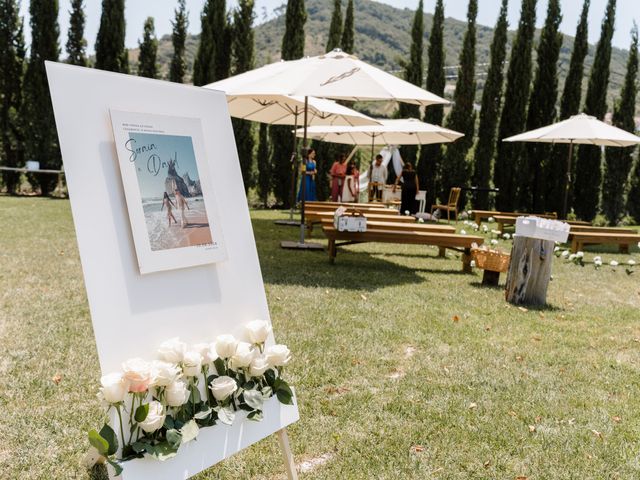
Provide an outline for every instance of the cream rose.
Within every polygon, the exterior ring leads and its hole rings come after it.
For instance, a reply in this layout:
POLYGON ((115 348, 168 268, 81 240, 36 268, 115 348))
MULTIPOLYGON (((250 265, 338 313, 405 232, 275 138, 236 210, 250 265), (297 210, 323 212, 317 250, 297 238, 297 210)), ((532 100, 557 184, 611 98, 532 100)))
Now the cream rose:
POLYGON ((164 407, 159 401, 153 401, 148 404, 149 408, 148 413, 144 421, 139 423, 140 428, 146 432, 151 433, 157 430, 163 426, 165 420, 166 414, 164 407))
POLYGON ((230 377, 226 376, 220 376, 212 381, 209 387, 215 399, 220 402, 225 400, 231 395, 237 391, 237 385, 234 379, 230 377))
POLYGON ((183 357, 183 371, 184 375, 189 376, 196 376, 201 373, 202 361, 202 355, 197 351, 187 351, 183 357))
POLYGON ((218 357, 214 344, 210 343, 200 343, 193 346, 192 350, 198 351, 201 355, 203 364, 207 364, 213 362, 218 357))
POLYGON ((123 376, 125 380, 129 383, 129 391, 135 393, 140 393, 147 390, 152 380, 151 365, 141 358, 134 358, 126 361, 122 364, 123 376))
POLYGON ((105 401, 111 404, 119 403, 124 401, 128 393, 129 386, 122 373, 116 372, 102 376, 100 381, 102 386, 100 390, 105 401))
POLYGON ((168 406, 174 407, 178 407, 184 404, 189 400, 190 392, 186 384, 183 380, 177 380, 166 387, 165 392, 165 400, 168 406))
POLYGON ((263 320, 257 319, 248 323, 245 328, 249 342, 253 344, 261 344, 265 342, 271 332, 271 327, 268 322, 263 320))
POLYGON ((158 350, 158 353, 161 359, 168 362, 177 364, 183 360, 183 356, 186 350, 186 344, 180 341, 178 337, 174 337, 162 343, 161 344, 158 350))
POLYGON ((239 342, 236 351, 234 355, 231 359, 231 366, 234 368, 247 368, 251 363, 256 353, 251 344, 246 342, 239 342))
POLYGON ((152 377, 152 385, 159 387, 166 387, 177 379, 180 375, 180 369, 177 365, 159 360, 156 360, 151 363, 152 377))
POLYGON ((291 359, 291 355, 290 351, 286 345, 277 344, 270 347, 266 349, 265 355, 270 366, 273 367, 278 367, 287 365, 291 359))
POLYGON ((249 368, 249 372, 250 376, 255 377, 261 377, 270 367, 270 366, 265 355, 257 355, 253 359, 249 368))
POLYGON ((229 334, 221 335, 216 338, 215 345, 215 349, 219 357, 224 359, 232 357, 235 353, 238 343, 234 336, 229 334))

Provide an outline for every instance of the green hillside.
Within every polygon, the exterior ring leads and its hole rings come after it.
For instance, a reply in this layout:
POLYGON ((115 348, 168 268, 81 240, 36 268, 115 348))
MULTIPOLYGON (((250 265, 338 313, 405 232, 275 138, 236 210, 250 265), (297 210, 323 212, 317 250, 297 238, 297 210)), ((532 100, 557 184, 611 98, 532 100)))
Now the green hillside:
MULTIPOLYGON (((388 71, 397 72, 400 68, 400 58, 407 57, 410 44, 410 29, 414 11, 407 9, 400 9, 370 0, 356 0, 356 32, 355 53, 362 59, 388 71)), ((308 20, 305 27, 306 35, 306 55, 323 54, 330 22, 332 3, 326 0, 307 0, 308 20)), ((284 17, 280 16, 256 27, 256 61, 258 66, 280 59, 280 47, 284 29, 284 17)), ((466 26, 465 22, 447 17, 445 24, 446 65, 456 66, 466 26)), ((478 26, 477 48, 478 98, 480 98, 483 81, 484 64, 488 62, 490 44, 492 37, 492 27, 478 26)), ((624 77, 627 51, 615 47, 612 51, 609 106, 618 94, 624 77)), ((170 35, 165 35, 160 39, 158 56, 163 74, 167 74, 172 51, 170 35)), ((562 87, 568 69, 573 37, 565 35, 560 57, 560 86, 562 87)), ((199 36, 190 36, 187 41, 187 54, 190 70, 191 70, 199 36)), ((592 44, 586 60, 585 76, 589 74, 595 48, 592 44)), ((433 15, 427 14, 425 20, 425 40, 428 40, 433 15)), ((447 72, 451 87, 455 84, 455 67, 447 72)), ((137 51, 131 50, 131 59, 137 59, 137 51)), ((515 32, 510 32, 510 39, 514 37, 515 32)), ((585 77, 584 88, 587 82, 585 77)))

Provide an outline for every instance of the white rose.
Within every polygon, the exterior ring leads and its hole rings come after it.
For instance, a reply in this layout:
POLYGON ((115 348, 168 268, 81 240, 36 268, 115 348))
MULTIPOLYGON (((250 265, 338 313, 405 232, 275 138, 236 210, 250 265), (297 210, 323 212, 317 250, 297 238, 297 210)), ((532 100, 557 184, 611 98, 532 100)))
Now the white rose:
POLYGON ((270 367, 269 363, 265 355, 257 355, 253 360, 249 368, 249 372, 250 376, 255 377, 261 377, 270 367))
POLYGON ((473 260, 470 261, 470 266, 471 268, 475 268, 476 266, 476 262, 473 260))
POLYGON ((488 220, 489 223, 493 223, 495 221, 494 217, 489 217, 488 220))
POLYGON ((497 245, 498 244, 498 240, 494 239, 492 239, 490 243, 493 245, 497 245))
POLYGON ((124 401, 128 393, 128 383, 125 379, 123 373, 115 372, 102 376, 100 382, 102 386, 100 390, 105 401, 111 404, 119 403, 124 401))
POLYGON ((265 342, 271 332, 271 327, 268 322, 263 320, 257 319, 248 323, 245 327, 250 344, 260 344, 265 342))
POLYGON ((140 393, 147 390, 152 380, 151 365, 141 358, 134 358, 126 361, 122 364, 123 375, 125 380, 129 383, 129 392, 140 393))
POLYGON ((560 251, 560 247, 556 246, 555 248, 554 246, 554 252, 556 252, 560 251))
POLYGON ((165 399, 168 406, 174 407, 178 407, 184 404, 188 401, 190 394, 189 390, 186 383, 182 380, 177 380, 169 385, 165 390, 165 399))
POLYGON ((593 260, 595 262, 602 262, 602 260, 601 256, 595 256, 593 260))
POLYGON ((244 342, 239 342, 236 351, 234 355, 231 359, 231 364, 233 368, 245 368, 249 366, 255 356, 255 351, 250 343, 244 342))
POLYGON ((572 261, 576 259, 577 257, 577 255, 575 254, 570 254, 568 258, 569 261, 572 261))
POLYGON ((144 421, 139 423, 140 428, 146 432, 151 433, 159 429, 163 426, 165 420, 166 414, 164 407, 159 401, 153 401, 148 404, 149 408, 148 413, 144 421))
POLYGON ((594 260, 594 265, 598 267, 602 266, 602 261, 600 260, 594 260))
POLYGON ((576 257, 579 258, 583 258, 584 256, 584 252, 580 251, 579 251, 576 253, 576 257))
POLYGON ((268 362, 271 367, 275 367, 284 366, 288 364, 291 358, 291 353, 287 346, 278 344, 279 345, 274 345, 268 348, 265 353, 268 362))
POLYGON ((235 353, 237 346, 238 342, 233 335, 225 334, 227 335, 221 335, 216 338, 215 344, 215 348, 217 355, 221 358, 228 358, 232 357, 235 353))
POLYGON ((462 235, 466 235, 467 232, 463 229, 460 231, 461 236, 462 235))
POLYGON ((627 261, 627 264, 630 266, 635 266, 636 264, 635 260, 631 259, 627 261))
POLYGON ((183 357, 183 371, 184 375, 189 376, 196 376, 201 373, 202 361, 202 356, 200 352, 194 351, 187 351, 183 357))
POLYGON ((618 262, 614 260, 611 260, 610 262, 610 266, 614 267, 617 266, 618 266, 618 262))
POLYGON ((503 236, 503 238, 507 240, 510 239, 510 234, 508 233, 504 233, 503 236))
POLYGON ((231 395, 237 390, 237 385, 234 379, 230 377, 226 376, 220 376, 212 381, 209 387, 215 399, 220 402, 223 401, 231 395))
POLYGON ((218 356, 216 352, 215 345, 211 343, 200 343, 193 346, 192 350, 198 351, 201 355, 203 364, 207 364, 213 362, 218 356))
POLYGON ((569 256, 569 252, 570 251, 566 250, 562 252, 561 256, 565 258, 569 256))
POLYGON ((409 210, 405 210, 404 213, 406 216, 410 215, 410 211, 409 210))
POLYGON ((154 360, 151 365, 152 373, 152 385, 162 387, 166 387, 177 379, 180 374, 180 369, 177 365, 159 360, 154 360))
POLYGON ((419 218, 418 221, 418 223, 424 223, 424 219, 423 218, 419 218))
POLYGON ((180 341, 177 336, 162 343, 161 344, 158 350, 158 355, 159 353, 161 359, 165 361, 177 364, 183 360, 183 356, 186 350, 186 344, 180 341))

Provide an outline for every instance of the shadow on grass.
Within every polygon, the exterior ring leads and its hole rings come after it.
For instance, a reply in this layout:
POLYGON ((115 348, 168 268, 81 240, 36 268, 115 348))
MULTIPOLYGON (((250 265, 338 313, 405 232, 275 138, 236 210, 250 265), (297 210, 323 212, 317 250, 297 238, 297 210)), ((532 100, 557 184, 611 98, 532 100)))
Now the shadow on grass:
POLYGON ((500 290, 504 291, 505 287, 505 284, 491 285, 484 284, 480 281, 475 281, 468 284, 472 287, 479 289, 496 290, 496 291, 500 290))

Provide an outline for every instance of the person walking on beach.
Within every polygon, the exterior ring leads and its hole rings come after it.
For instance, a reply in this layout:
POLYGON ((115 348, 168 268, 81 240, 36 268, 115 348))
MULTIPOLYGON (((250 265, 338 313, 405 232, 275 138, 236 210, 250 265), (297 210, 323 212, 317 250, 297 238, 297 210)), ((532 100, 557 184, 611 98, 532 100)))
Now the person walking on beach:
POLYGON ((181 212, 181 227, 184 228, 188 225, 188 219, 186 218, 185 209, 190 210, 190 209, 187 201, 177 188, 174 192, 177 205, 181 212))
POLYGON ((167 209, 167 213, 168 225, 170 228, 171 224, 171 220, 173 220, 174 224, 177 224, 177 222, 174 215, 173 216, 172 209, 176 207, 175 206, 166 192, 164 192, 164 195, 162 203, 161 211, 163 210, 166 205, 167 209))

